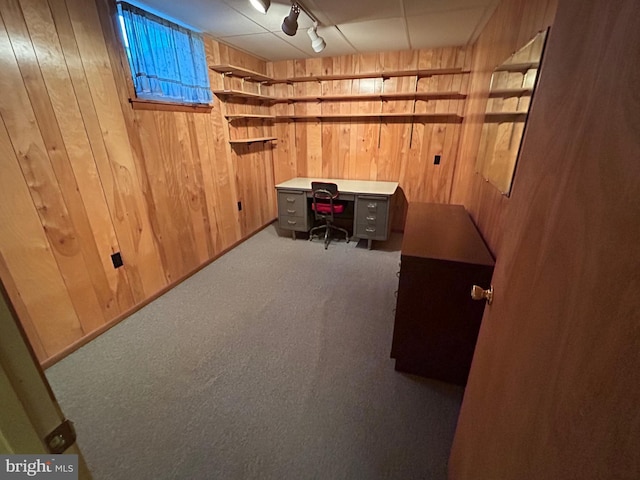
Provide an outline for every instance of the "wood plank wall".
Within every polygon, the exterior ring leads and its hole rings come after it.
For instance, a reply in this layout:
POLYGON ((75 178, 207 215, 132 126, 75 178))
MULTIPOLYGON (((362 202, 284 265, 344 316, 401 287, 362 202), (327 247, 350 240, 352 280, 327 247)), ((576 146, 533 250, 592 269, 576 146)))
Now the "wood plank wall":
MULTIPOLYGON (((275 124, 277 147, 274 151, 274 173, 276 183, 298 176, 398 181, 403 194, 397 199, 413 201, 449 202, 462 125, 454 123, 435 123, 418 119, 352 119, 316 121, 312 120, 281 122, 275 124), (434 165, 435 154, 441 155, 441 164, 434 165)), ((357 73, 457 67, 468 70, 471 60, 470 49, 457 47, 436 49, 377 53, 274 62, 268 64, 268 73, 274 78, 305 77, 323 75, 348 75, 357 73)), ((333 80, 274 85, 269 93, 278 97, 330 94, 361 94, 370 93, 466 91, 468 74, 453 74, 418 78, 414 75, 390 78, 333 80)), ((465 99, 420 99, 418 100, 335 101, 280 103, 274 106, 275 115, 385 113, 403 112, 463 114, 465 99)), ((398 204, 393 227, 402 230, 404 204, 398 204)))
MULTIPOLYGON (((462 127, 461 146, 454 176, 451 203, 464 204, 471 214, 495 256, 499 256, 504 232, 502 219, 510 198, 504 196, 493 186, 485 181, 476 171, 476 161, 482 132, 484 113, 486 108, 491 77, 494 69, 541 31, 552 25, 558 0, 503 0, 498 6, 474 45, 472 64, 472 71, 462 127)), ((511 193, 518 188, 517 171, 511 193)))
MULTIPOLYGON (((99 0, 95 4, 81 0, 1 0, 0 48, 2 55, 0 85, 7 94, 0 96, 0 163, 0 278, 7 288, 37 356, 45 366, 102 331, 276 217, 270 152, 231 151, 220 102, 208 113, 131 109, 130 75, 113 21, 114 2, 99 0), (114 269, 110 255, 120 251, 125 267, 114 269), (237 201, 243 201, 243 212, 237 212, 237 201)), ((265 71, 266 63, 207 38, 207 56, 210 63, 230 62, 265 71)), ((219 77, 211 75, 213 89, 219 77)))

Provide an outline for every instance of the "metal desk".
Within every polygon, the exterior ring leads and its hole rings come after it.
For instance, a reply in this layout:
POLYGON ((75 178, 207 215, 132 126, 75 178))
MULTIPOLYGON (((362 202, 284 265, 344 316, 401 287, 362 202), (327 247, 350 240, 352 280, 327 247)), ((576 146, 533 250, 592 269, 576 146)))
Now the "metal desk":
POLYGON ((352 180, 298 177, 276 185, 278 204, 278 221, 280 228, 290 230, 294 239, 297 231, 308 232, 312 226, 313 220, 313 215, 309 208, 307 198, 311 198, 311 182, 315 181, 336 183, 338 187, 340 200, 346 200, 354 203, 353 237, 367 239, 370 250, 373 240, 387 240, 390 229, 390 200, 398 186, 398 182, 352 180))

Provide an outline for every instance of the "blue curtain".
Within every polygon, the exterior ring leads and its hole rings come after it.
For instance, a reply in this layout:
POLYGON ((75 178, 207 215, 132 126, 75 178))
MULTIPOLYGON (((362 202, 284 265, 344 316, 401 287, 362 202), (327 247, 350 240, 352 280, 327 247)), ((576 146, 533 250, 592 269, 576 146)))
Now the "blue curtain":
POLYGON ((123 34, 137 98, 166 101, 206 104, 212 102, 204 45, 201 35, 126 3, 120 2, 118 6, 124 30, 123 34))

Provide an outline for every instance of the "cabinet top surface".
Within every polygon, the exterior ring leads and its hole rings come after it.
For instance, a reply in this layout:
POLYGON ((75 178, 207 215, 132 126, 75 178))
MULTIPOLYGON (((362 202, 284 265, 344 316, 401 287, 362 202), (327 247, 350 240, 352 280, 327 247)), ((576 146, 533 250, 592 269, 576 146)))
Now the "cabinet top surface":
POLYGON ((312 181, 336 183, 338 187, 339 192, 347 193, 368 194, 375 194, 389 196, 393 195, 398 186, 398 182, 374 181, 335 179, 315 178, 297 177, 281 183, 275 186, 278 189, 290 189, 310 191, 312 181))
POLYGON ((437 259, 474 264, 493 266, 495 262, 485 243, 470 217, 462 205, 454 205, 423 203, 409 203, 402 246, 402 256, 408 256, 437 259))

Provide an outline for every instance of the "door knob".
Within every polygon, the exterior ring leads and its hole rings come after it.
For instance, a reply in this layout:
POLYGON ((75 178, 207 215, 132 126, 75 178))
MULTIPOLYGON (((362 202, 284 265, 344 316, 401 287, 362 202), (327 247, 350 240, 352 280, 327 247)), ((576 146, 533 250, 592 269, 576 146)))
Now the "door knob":
POLYGON ((486 290, 477 285, 473 285, 471 291, 471 296, 473 300, 485 300, 489 305, 492 303, 493 293, 493 286, 486 290))

